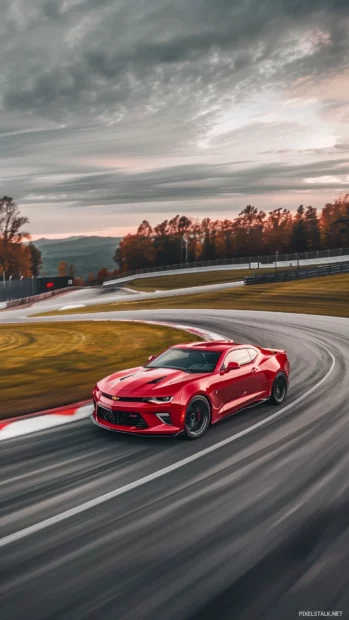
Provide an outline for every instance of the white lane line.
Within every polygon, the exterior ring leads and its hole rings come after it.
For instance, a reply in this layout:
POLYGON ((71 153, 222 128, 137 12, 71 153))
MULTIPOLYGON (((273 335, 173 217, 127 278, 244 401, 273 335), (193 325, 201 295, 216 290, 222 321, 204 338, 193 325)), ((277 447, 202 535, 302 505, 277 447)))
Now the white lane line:
POLYGON ((46 519, 38 523, 13 533, 0 539, 0 548, 8 545, 63 521, 77 515, 137 488, 162 477, 194 461, 223 447, 263 426, 269 422, 279 417, 284 413, 300 403, 321 386, 330 376, 334 369, 336 361, 332 353, 323 344, 315 343, 327 352, 331 359, 331 365, 329 369, 322 379, 314 386, 287 406, 250 427, 195 454, 185 458, 180 461, 137 480, 84 503, 78 506, 46 519))

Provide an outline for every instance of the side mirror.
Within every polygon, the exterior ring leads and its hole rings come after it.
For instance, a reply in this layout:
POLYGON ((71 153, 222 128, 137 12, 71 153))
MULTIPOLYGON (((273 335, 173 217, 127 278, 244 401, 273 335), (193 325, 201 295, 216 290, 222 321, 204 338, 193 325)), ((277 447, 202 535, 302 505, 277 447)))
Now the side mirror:
POLYGON ((240 368, 240 364, 237 362, 231 361, 231 363, 230 361, 225 369, 225 372, 229 372, 229 371, 238 369, 240 368))
POLYGON ((150 355, 148 358, 148 362, 150 362, 155 359, 155 355, 150 355))

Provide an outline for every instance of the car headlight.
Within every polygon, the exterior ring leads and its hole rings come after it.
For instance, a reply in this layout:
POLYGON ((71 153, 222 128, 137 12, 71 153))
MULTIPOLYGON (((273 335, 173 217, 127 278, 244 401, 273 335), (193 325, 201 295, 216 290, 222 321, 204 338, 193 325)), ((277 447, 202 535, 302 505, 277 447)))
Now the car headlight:
POLYGON ((93 390, 93 398, 97 399, 99 398, 101 393, 100 389, 96 385, 93 390))
POLYGON ((144 399, 144 401, 149 403, 156 404, 162 404, 171 402, 173 398, 173 396, 169 396, 165 397, 152 397, 144 399))

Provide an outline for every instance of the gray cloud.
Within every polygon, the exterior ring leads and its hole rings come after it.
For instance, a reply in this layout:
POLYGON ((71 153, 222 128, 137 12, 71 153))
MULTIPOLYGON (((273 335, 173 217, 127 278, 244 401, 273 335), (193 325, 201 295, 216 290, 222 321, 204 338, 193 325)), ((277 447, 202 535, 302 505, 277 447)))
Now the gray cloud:
POLYGON ((4 23, 16 24, 20 30, 12 43, 5 43, 8 70, 3 87, 3 104, 5 108, 39 112, 53 119, 71 116, 74 107, 92 115, 106 106, 111 113, 124 105, 139 105, 162 97, 166 100, 176 94, 180 99, 208 97, 213 87, 218 93, 233 90, 239 96, 239 87, 247 82, 256 84, 285 78, 284 65, 295 78, 309 72, 317 74, 329 69, 348 65, 348 5, 345 1, 325 0, 318 2, 259 1, 188 0, 172 3, 162 0, 149 0, 146 6, 138 0, 126 2, 61 2, 48 0, 25 3, 19 0, 9 0, 4 23), (315 43, 311 54, 293 60, 292 49, 309 27, 329 33, 331 46, 320 40, 315 43), (36 35, 40 36, 41 45, 35 44, 36 35))
POLYGON ((315 85, 343 74, 343 88, 349 87, 345 77, 349 64, 349 6, 346 0, 177 0, 3 0, 0 28, 0 192, 12 194, 25 205, 59 204, 69 226, 69 215, 75 207, 88 210, 98 205, 121 210, 130 203, 134 212, 142 212, 150 203, 153 212, 180 201, 184 208, 201 209, 211 208, 215 198, 299 192, 336 192, 344 189, 348 167, 344 158, 349 142, 346 101, 339 100, 338 94, 324 87, 325 94, 312 94, 315 85), (294 109, 284 102, 289 98, 308 99, 315 101, 294 109), (297 84, 303 84, 301 95, 294 94, 297 84), (269 163, 274 156, 279 163, 269 163))
MULTIPOLYGON (((33 194, 31 199, 35 204, 47 201, 60 203, 63 199, 72 202, 75 207, 85 208, 100 205, 108 205, 115 206, 116 213, 120 211, 118 205, 157 202, 161 203, 180 200, 186 201, 226 197, 236 194, 247 195, 293 192, 302 190, 306 193, 313 189, 333 190, 334 186, 330 181, 322 181, 322 177, 348 175, 348 159, 337 159, 302 165, 286 165, 275 163, 237 169, 230 164, 212 166, 208 165, 179 166, 159 169, 148 172, 128 174, 118 171, 80 176, 53 184, 48 177, 48 183, 41 186, 40 195, 33 194)), ((347 183, 343 181, 336 184, 336 190, 346 189, 347 183)))

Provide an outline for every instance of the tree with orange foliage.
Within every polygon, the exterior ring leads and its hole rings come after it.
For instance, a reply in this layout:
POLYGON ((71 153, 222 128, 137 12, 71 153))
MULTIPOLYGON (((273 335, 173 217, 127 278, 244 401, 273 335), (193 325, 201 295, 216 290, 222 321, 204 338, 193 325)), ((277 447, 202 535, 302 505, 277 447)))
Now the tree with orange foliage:
POLYGON ((115 259, 122 271, 130 271, 140 269, 151 266, 155 263, 155 251, 151 237, 129 234, 124 237, 117 248, 115 255, 115 259))
POLYGON ((322 211, 320 221, 321 233, 323 244, 326 248, 349 247, 349 193, 336 199, 334 203, 327 203, 322 211))
POLYGON ((236 255, 236 243, 235 234, 233 222, 227 219, 222 221, 218 220, 216 223, 215 246, 216 254, 217 258, 230 258, 236 255))
POLYGON ((291 251, 297 253, 301 253, 306 251, 308 247, 307 238, 307 232, 305 220, 305 210, 303 205, 300 205, 298 208, 292 224, 292 232, 290 242, 290 247, 291 251))
POLYGON ((99 270, 97 274, 97 280, 99 284, 103 284, 108 278, 110 275, 107 268, 104 267, 99 270))
POLYGON ((265 225, 265 221, 266 215, 264 211, 259 211, 256 207, 249 205, 239 213, 233 224, 234 235, 235 237, 236 251, 238 255, 245 255, 255 256, 261 254, 264 250, 264 241, 263 236, 265 225))
POLYGON ((270 212, 265 222, 264 235, 264 246, 266 250, 266 253, 274 253, 277 251, 281 253, 289 251, 292 232, 292 228, 293 220, 290 211, 287 209, 278 208, 270 212))
POLYGON ((29 253, 30 259, 30 267, 31 275, 36 277, 39 275, 41 264, 42 266, 42 255, 40 250, 31 242, 30 242, 28 246, 29 253))
POLYGON ((57 268, 58 270, 58 275, 62 277, 68 275, 68 263, 62 260, 63 261, 60 261, 57 268))
POLYGON ((317 209, 311 206, 307 206, 305 212, 304 218, 305 222, 306 235, 307 243, 307 250, 312 251, 321 249, 321 240, 320 221, 317 213, 317 209))
POLYGON ((75 276, 73 280, 74 287, 75 286, 79 287, 83 287, 84 286, 84 282, 83 279, 79 276, 75 276))
POLYGON ((21 230, 23 226, 29 222, 28 218, 21 215, 18 207, 11 197, 5 196, 0 200, 0 264, 2 268, 2 272, 8 276, 11 275, 17 276, 20 269, 24 272, 29 268, 29 253, 25 251, 24 247, 22 244, 23 239, 30 238, 29 233, 21 230))

